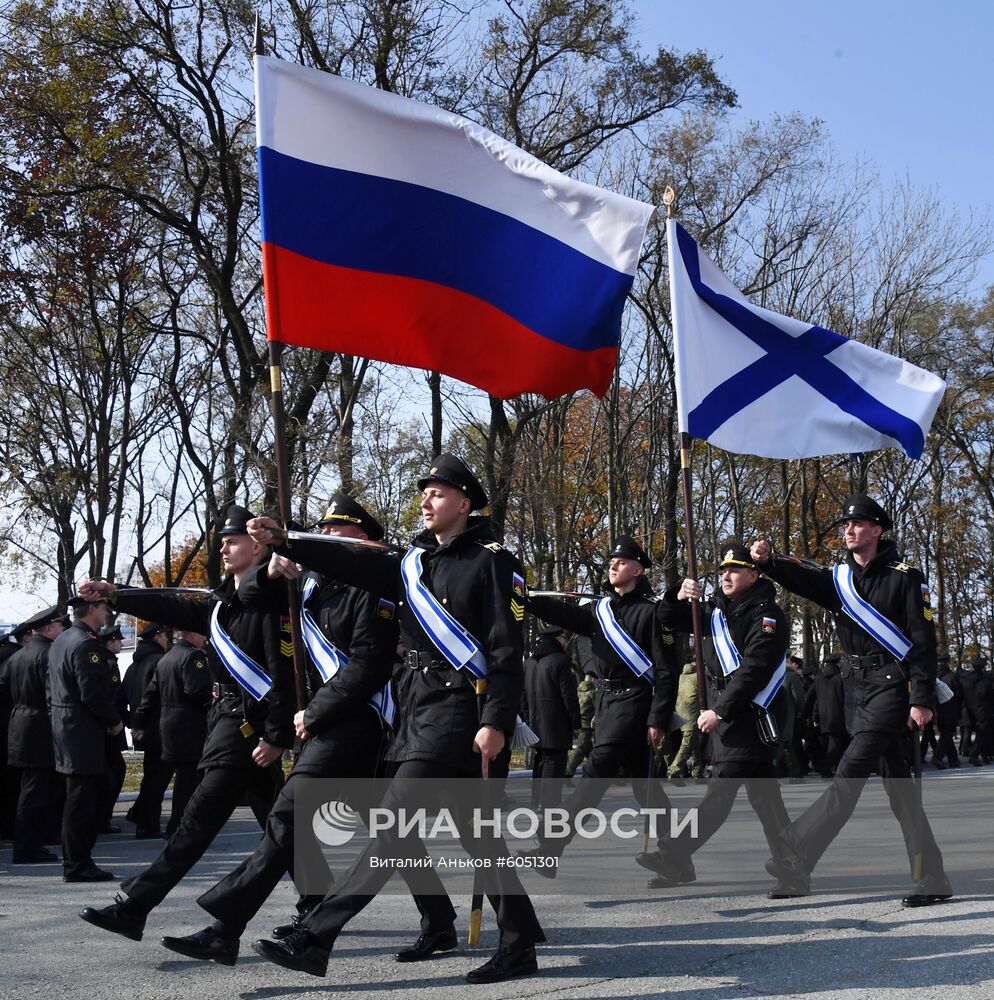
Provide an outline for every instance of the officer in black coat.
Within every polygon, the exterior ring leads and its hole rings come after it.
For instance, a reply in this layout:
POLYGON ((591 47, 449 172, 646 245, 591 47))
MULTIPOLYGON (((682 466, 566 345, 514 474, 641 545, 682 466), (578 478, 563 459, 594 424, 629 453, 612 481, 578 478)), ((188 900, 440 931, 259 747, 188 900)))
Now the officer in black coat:
POLYGON ((827 655, 820 671, 815 677, 812 690, 820 737, 820 747, 819 766, 821 775, 827 778, 833 776, 850 739, 845 720, 845 701, 842 675, 840 670, 841 654, 833 653, 827 655))
POLYGON ((956 745, 955 735, 962 711, 963 701, 962 692, 957 674, 951 667, 949 653, 940 653, 937 659, 938 667, 938 679, 946 685, 952 693, 952 697, 944 702, 939 702, 934 722, 936 730, 936 743, 933 755, 933 764, 938 769, 950 768, 955 769, 961 767, 956 745))
POLYGON ((32 633, 26 622, 21 622, 10 629, 0 644, 0 839, 8 839, 12 837, 19 795, 19 770, 7 763, 7 748, 8 728, 12 707, 9 685, 6 680, 7 661, 29 641, 32 633))
MULTIPOLYGON (((106 763, 101 809, 100 831, 104 833, 113 834, 121 832, 121 828, 113 824, 113 815, 128 771, 122 753, 128 749, 126 734, 123 730, 116 734, 108 734, 105 745, 106 763)), ((116 624, 109 624, 100 630, 98 636, 104 648, 104 658, 113 694, 114 705, 126 726, 126 705, 118 660, 123 644, 123 633, 116 624)))
MULTIPOLYGON (((600 677, 595 696, 594 744, 577 787, 564 805, 570 817, 597 805, 621 769, 632 778, 633 793, 642 807, 649 801, 648 785, 653 748, 658 748, 672 718, 680 669, 679 652, 673 632, 659 620, 659 610, 644 572, 653 564, 644 550, 631 537, 621 535, 609 554, 608 598, 582 606, 551 597, 529 597, 529 612, 591 640, 591 656, 600 677), (652 681, 648 671, 639 676, 611 643, 598 614, 598 606, 605 601, 601 612, 609 614, 651 665, 652 681)), ((526 856, 561 856, 576 830, 570 821, 568 837, 545 837, 545 827, 540 828, 540 847, 521 853, 526 856)), ((655 785, 650 798, 654 807, 669 808, 669 801, 661 786, 655 785)), ((549 878, 555 877, 556 867, 542 867, 535 870, 549 878)))
MULTIPOLYGON (((390 711, 385 720, 370 703, 390 682, 398 636, 395 608, 392 603, 370 592, 310 572, 299 578, 303 617, 307 615, 333 647, 348 660, 335 667, 319 653, 330 679, 324 681, 311 654, 307 679, 313 693, 306 708, 295 715, 296 734, 304 741, 297 761, 268 818, 264 835, 255 852, 197 901, 216 920, 211 926, 188 936, 162 938, 164 946, 185 956, 228 964, 237 957, 240 935, 287 872, 302 882, 294 868, 294 809, 300 783, 310 778, 323 779, 321 797, 336 797, 361 813, 373 803, 357 793, 364 779, 374 779, 388 725, 394 720, 390 711)), ((383 538, 383 528, 355 499, 339 491, 333 496, 321 524, 322 534, 377 541, 383 538)), ((286 600, 285 574, 296 576, 296 566, 284 556, 275 553, 268 565, 261 566, 243 588, 243 601, 270 606, 286 600)), ((323 898, 327 884, 318 891, 309 878, 310 895, 301 897, 295 921, 279 929, 284 938, 295 930, 306 913, 323 898)))
POLYGON ((581 726, 576 677, 570 657, 565 653, 563 643, 564 629, 555 626, 541 630, 532 656, 524 661, 524 689, 522 703, 522 714, 539 739, 534 751, 532 791, 532 806, 536 809, 560 805, 563 779, 566 775, 567 758, 573 742, 573 735, 581 726))
POLYGON ((158 719, 154 713, 147 714, 139 731, 141 735, 136 735, 134 717, 159 662, 170 646, 168 629, 158 623, 150 622, 139 632, 131 664, 125 673, 121 684, 119 705, 126 727, 132 730, 133 749, 143 753, 142 765, 143 769, 138 795, 128 812, 127 819, 136 825, 135 839, 151 839, 161 837, 160 825, 163 795, 169 779, 164 782, 158 719))
POLYGON ((58 861, 58 857, 44 846, 45 835, 50 825, 51 801, 56 792, 52 732, 48 703, 48 683, 49 653, 53 642, 65 629, 62 607, 57 605, 46 609, 23 623, 32 631, 31 639, 7 661, 5 683, 9 690, 12 706, 7 744, 8 764, 20 772, 20 789, 13 835, 13 864, 32 864, 58 861))
MULTIPOLYGON (((781 689, 786 672, 789 629, 771 583, 761 577, 745 547, 732 540, 721 547, 721 592, 701 605, 707 707, 696 720, 699 731, 710 736, 710 755, 713 767, 705 796, 698 807, 697 837, 662 838, 659 851, 638 856, 639 863, 659 874, 649 882, 650 887, 665 888, 697 880, 691 855, 713 836, 729 816, 740 787, 744 784, 750 803, 761 823, 768 844, 775 854, 780 850, 780 833, 789 823, 773 764, 778 748, 777 716, 786 713, 781 704, 788 694, 781 689)), ((686 578, 679 588, 670 588, 659 605, 661 621, 678 632, 693 631, 691 601, 703 599, 700 583, 686 578)))
MULTIPOLYGON (((524 572, 516 558, 494 540, 487 518, 469 516, 489 503, 481 485, 458 457, 444 454, 437 457, 418 485, 425 531, 416 538, 405 564, 430 597, 417 599, 443 607, 473 637, 479 648, 474 656, 486 678, 486 690, 478 695, 467 661, 458 669, 445 657, 412 609, 397 560, 382 553, 295 539, 282 552, 309 567, 396 604, 411 677, 400 712, 400 726, 386 757, 397 766, 383 809, 403 808, 419 778, 443 779, 451 789, 462 788, 463 796, 451 808, 464 834, 463 845, 477 857, 507 856, 503 840, 486 836, 472 841, 465 832, 464 799, 501 783, 507 774, 513 732, 522 689, 522 627, 525 592, 524 572), (488 769, 490 783, 479 783, 481 768, 488 769)), ((390 829, 371 842, 335 890, 305 917, 299 930, 281 941, 258 941, 252 948, 278 965, 324 976, 332 944, 347 922, 367 905, 390 877, 393 868, 370 861, 401 858, 419 862, 428 855, 418 837, 399 837, 390 829)), ((466 976, 469 982, 494 982, 537 970, 534 946, 545 937, 514 868, 487 868, 487 891, 496 910, 501 942, 494 958, 466 976)), ((443 895, 428 928, 422 919, 422 934, 412 950, 419 957, 455 947, 454 910, 443 895)), ((439 891, 438 875, 430 867, 416 884, 426 893, 439 891)), ((269 541, 275 523, 260 520, 257 537, 269 541)))
POLYGON ((212 680, 204 647, 206 637, 197 632, 176 630, 174 644, 158 661, 140 704, 132 717, 133 734, 137 741, 145 736, 148 718, 152 720, 158 732, 161 767, 158 772, 159 786, 149 788, 150 801, 162 802, 169 781, 173 780, 173 794, 169 820, 164 831, 167 838, 172 836, 199 781, 198 762, 202 755, 208 728, 208 711, 212 698, 212 680))
POLYGON ((208 736, 199 765, 205 772, 182 817, 178 828, 151 866, 122 885, 126 899, 105 908, 83 908, 81 919, 139 941, 148 914, 168 895, 205 852, 245 796, 262 827, 282 783, 281 756, 292 745, 294 693, 290 655, 281 648, 289 633, 289 623, 276 611, 247 608, 238 596, 241 579, 269 557, 268 549, 249 538, 245 527, 252 513, 240 506, 230 507, 220 533, 222 562, 228 575, 209 601, 196 601, 151 590, 119 590, 104 581, 89 581, 80 588, 81 594, 107 595, 119 610, 177 628, 211 635, 209 660, 214 680, 214 701, 210 712, 208 736))
POLYGON ((911 727, 921 730, 931 719, 936 676, 936 634, 927 588, 922 574, 902 560, 894 543, 880 536, 892 528, 891 519, 881 506, 863 493, 849 496, 840 520, 847 553, 845 565, 834 570, 773 554, 766 540, 753 543, 752 557, 777 583, 833 612, 843 653, 842 681, 853 690, 852 712, 846 723, 852 739, 838 765, 833 783, 792 825, 785 835, 790 847, 766 865, 784 895, 807 895, 810 872, 852 813, 867 779, 879 767, 892 811, 900 822, 913 874, 920 875, 915 891, 903 900, 904 906, 917 907, 943 901, 952 895, 938 846, 910 782, 911 727), (881 627, 890 622, 887 646, 868 629, 881 627), (851 582, 855 592, 845 606, 840 596, 851 582), (861 612, 863 602, 872 610, 861 612))
POLYGON ((104 598, 97 593, 70 599, 74 617, 72 626, 55 639, 49 652, 49 691, 56 772, 65 776, 66 800, 63 815, 62 837, 64 880, 70 882, 108 881, 114 878, 113 874, 94 865, 92 850, 104 819, 103 810, 108 737, 123 733, 123 723, 114 705, 113 690, 104 647, 98 638, 98 631, 106 625, 109 611, 104 598))
POLYGON ((967 665, 967 669, 961 669, 959 679, 963 697, 964 712, 973 738, 961 752, 969 755, 970 764, 980 767, 991 758, 992 730, 994 726, 994 698, 990 677, 986 670, 987 660, 986 656, 979 655, 972 658, 967 665))

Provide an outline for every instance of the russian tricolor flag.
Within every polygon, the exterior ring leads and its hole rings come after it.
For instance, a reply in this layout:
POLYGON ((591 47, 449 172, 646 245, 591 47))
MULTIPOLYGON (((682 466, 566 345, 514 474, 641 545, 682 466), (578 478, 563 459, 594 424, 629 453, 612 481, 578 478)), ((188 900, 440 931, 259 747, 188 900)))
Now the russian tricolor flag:
POLYGON ((505 399, 532 391, 551 398, 585 386, 602 396, 615 365, 623 306, 632 282, 652 207, 568 178, 478 125, 430 106, 269 57, 256 56, 256 97, 264 276, 269 340, 339 352, 445 373, 505 399))

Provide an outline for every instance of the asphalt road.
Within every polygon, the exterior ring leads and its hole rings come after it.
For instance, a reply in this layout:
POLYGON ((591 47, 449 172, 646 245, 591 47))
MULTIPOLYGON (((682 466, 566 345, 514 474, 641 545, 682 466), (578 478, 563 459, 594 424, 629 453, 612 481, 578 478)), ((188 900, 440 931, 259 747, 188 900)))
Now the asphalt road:
MULTIPOLYGON (((259 831, 247 810, 239 811, 198 866, 149 919, 144 940, 138 944, 105 933, 77 919, 81 906, 112 902, 114 886, 64 885, 59 866, 11 867, 9 844, 0 848, 0 998, 134 998, 140 1000, 181 997, 242 998, 466 998, 599 998, 668 996, 712 1000, 741 997, 882 998, 977 998, 994 996, 994 767, 928 774, 925 790, 927 808, 957 894, 948 904, 923 910, 902 910, 899 898, 910 888, 903 842, 877 781, 872 781, 852 820, 821 861, 808 898, 773 903, 764 897, 771 881, 762 868, 767 853, 744 797, 721 832, 696 855, 698 883, 665 893, 645 890, 643 872, 627 860, 606 861, 595 845, 575 843, 563 864, 590 875, 589 895, 550 895, 557 885, 530 875, 535 904, 549 939, 540 950, 540 975, 487 987, 468 988, 462 977, 496 948, 493 914, 487 911, 482 945, 413 966, 394 963, 393 953, 416 937, 417 912, 401 891, 380 896, 351 924, 337 943, 326 980, 272 967, 252 952, 248 944, 290 913, 296 893, 285 880, 243 937, 241 958, 233 970, 187 960, 161 949, 158 937, 197 930, 208 922, 194 899, 253 849, 259 831)), ((154 845, 122 835, 100 838, 95 857, 122 877, 138 871, 154 856, 154 845)), ((795 816, 823 789, 822 781, 783 787, 788 812, 795 816)), ((690 785, 674 793, 675 804, 691 805, 703 791, 690 785)), ((458 895, 459 934, 464 941, 468 898, 458 895)), ((626 805, 631 794, 619 787, 610 797, 626 805)))

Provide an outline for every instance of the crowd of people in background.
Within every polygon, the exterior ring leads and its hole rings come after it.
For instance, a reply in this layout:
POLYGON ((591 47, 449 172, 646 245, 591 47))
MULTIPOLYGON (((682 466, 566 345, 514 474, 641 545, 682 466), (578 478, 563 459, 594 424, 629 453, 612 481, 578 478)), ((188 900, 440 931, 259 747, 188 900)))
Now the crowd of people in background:
POLYGON ((120 625, 107 620, 106 608, 71 600, 69 615, 61 605, 49 607, 10 629, 0 646, 0 837, 12 841, 13 865, 49 864, 61 860, 49 847, 61 844, 66 881, 99 881, 110 876, 92 862, 92 847, 98 835, 123 833, 113 818, 127 774, 126 752, 140 751, 141 777, 137 796, 126 813, 137 839, 160 839, 171 835, 199 778, 196 768, 206 734, 212 684, 200 651, 204 636, 173 632, 153 622, 138 629, 130 667, 122 674, 118 661, 125 639, 120 625), (160 818, 170 781, 174 786, 169 820, 163 831, 160 818), (73 617, 87 627, 73 630, 73 617), (127 741, 126 728, 131 730, 132 746, 127 741))
MULTIPOLYGON (((122 675, 117 663, 124 639, 120 626, 110 622, 98 630, 110 704, 124 729, 103 733, 94 812, 96 834, 121 834, 112 816, 125 779, 125 751, 141 752, 141 778, 137 796, 125 815, 138 839, 167 838, 174 832, 198 780, 197 764, 206 734, 212 682, 203 665, 204 636, 147 623, 138 632, 130 666, 122 675), (162 826, 163 805, 169 785, 173 785, 168 821, 162 826), (124 728, 131 730, 132 744, 129 748, 124 728)), ((72 623, 61 607, 51 607, 11 628, 0 644, 0 747, 4 751, 0 773, 0 838, 12 841, 14 865, 58 861, 49 847, 62 843, 66 785, 80 766, 65 757, 58 767, 53 743, 48 658, 54 640, 72 623)), ((540 739, 527 758, 534 776, 533 806, 559 805, 561 778, 572 779, 590 753, 596 721, 593 708, 598 679, 596 665, 583 658, 582 643, 568 646, 563 628, 540 629, 525 664, 526 685, 521 714, 540 739)), ((789 656, 776 765, 778 775, 793 784, 813 775, 830 779, 850 740, 845 725, 845 697, 838 653, 830 653, 818 664, 789 656)), ((945 652, 939 658, 939 677, 953 692, 921 734, 922 764, 939 769, 994 764, 994 684, 986 656, 973 656, 956 665, 945 652)), ((680 676, 675 715, 681 724, 668 733, 658 756, 657 776, 676 785, 705 782, 709 767, 708 738, 695 726, 700 711, 696 665, 688 658, 680 676)))

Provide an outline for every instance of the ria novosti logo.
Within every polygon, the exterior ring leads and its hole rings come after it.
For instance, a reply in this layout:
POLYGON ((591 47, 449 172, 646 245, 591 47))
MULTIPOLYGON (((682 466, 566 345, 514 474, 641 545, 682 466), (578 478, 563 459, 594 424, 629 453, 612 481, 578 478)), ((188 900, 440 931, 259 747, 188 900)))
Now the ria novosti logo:
POLYGON ((312 821, 312 830, 318 841, 329 847, 341 846, 349 842, 355 834, 358 824, 358 814, 350 807, 341 801, 330 801, 325 803, 315 811, 312 821))

